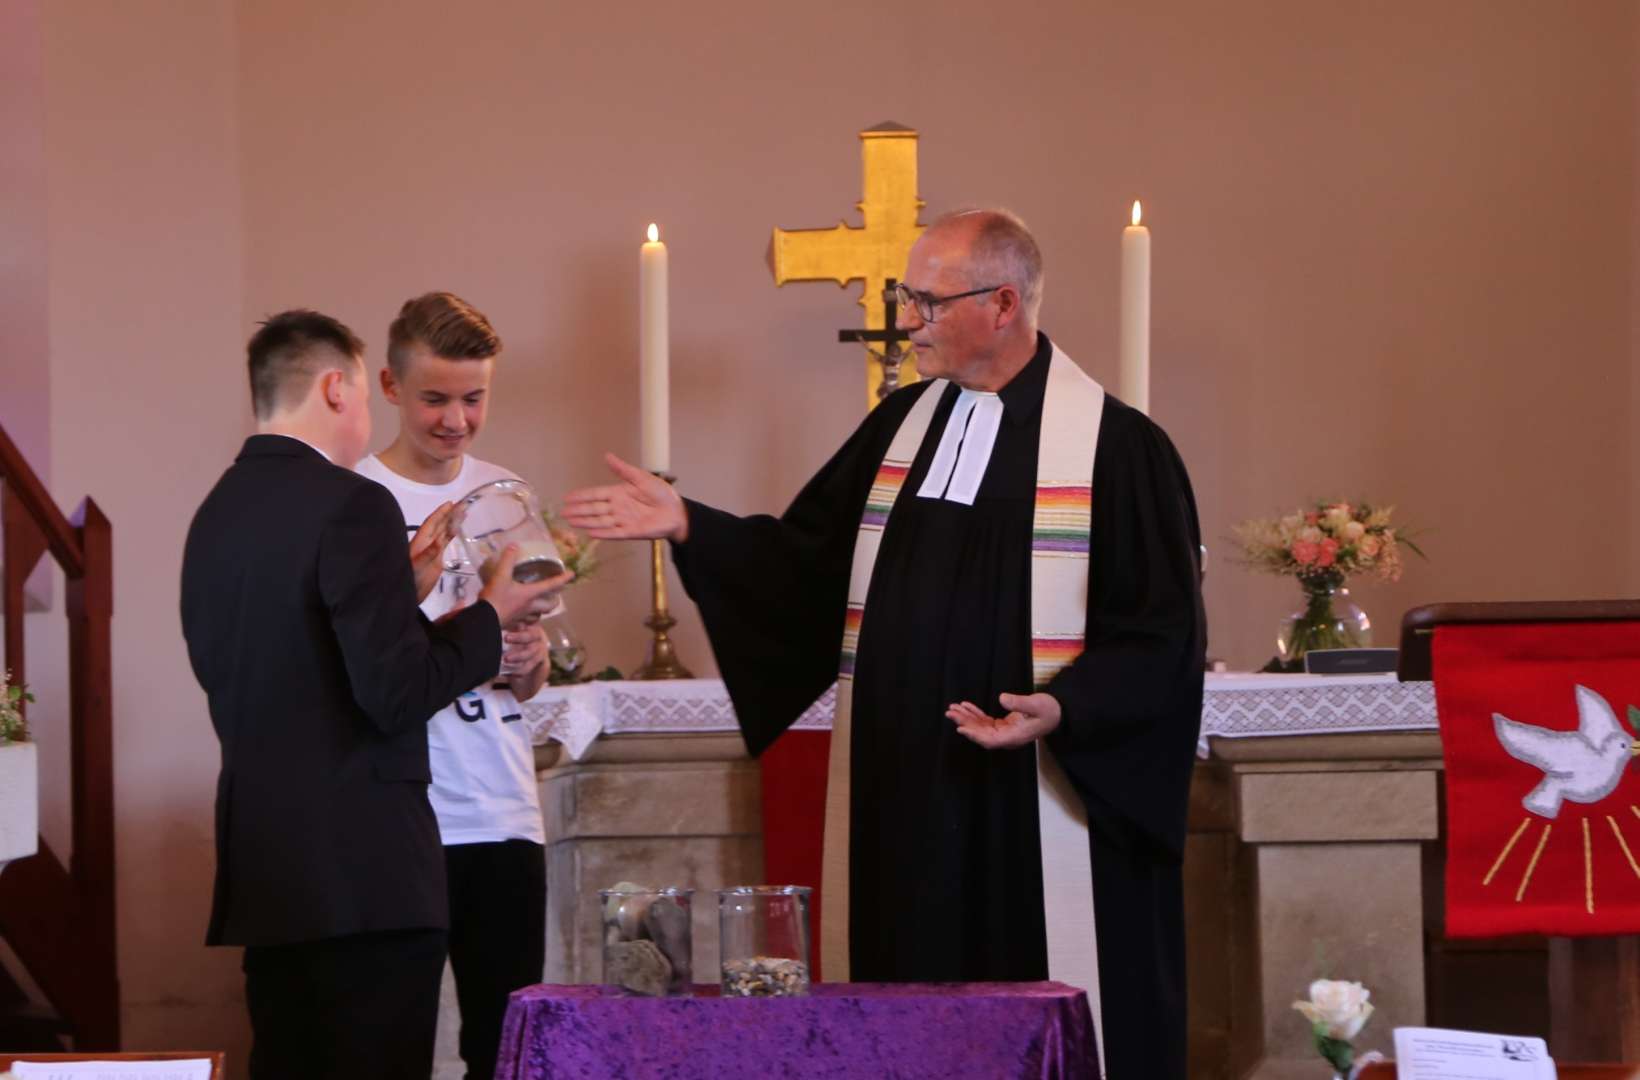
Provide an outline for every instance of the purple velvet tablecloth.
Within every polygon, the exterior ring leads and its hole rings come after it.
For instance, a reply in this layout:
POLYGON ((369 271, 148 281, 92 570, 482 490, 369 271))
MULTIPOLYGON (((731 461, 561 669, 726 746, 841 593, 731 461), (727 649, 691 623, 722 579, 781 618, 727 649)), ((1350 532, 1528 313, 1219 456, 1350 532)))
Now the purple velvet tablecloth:
POLYGON ((605 987, 540 985, 517 991, 511 997, 501 1042, 497 1080, 598 1077, 619 1080, 776 1076, 810 1078, 888 1077, 1093 1078, 1098 1075, 1093 1023, 1086 993, 1057 982, 942 984, 816 984, 807 998, 723 999, 715 986, 698 986, 694 997, 665 999, 621 996, 605 987))

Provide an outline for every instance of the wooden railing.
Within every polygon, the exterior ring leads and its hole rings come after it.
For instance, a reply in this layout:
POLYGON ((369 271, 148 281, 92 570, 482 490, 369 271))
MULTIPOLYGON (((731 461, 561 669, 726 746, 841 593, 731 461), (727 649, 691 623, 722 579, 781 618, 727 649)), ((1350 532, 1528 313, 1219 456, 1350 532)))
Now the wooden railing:
POLYGON ((0 875, 0 933, 70 1029, 76 1051, 115 1050, 120 1045, 120 1010, 116 942, 115 853, 111 681, 112 551, 110 522, 89 497, 82 502, 71 520, 63 516, 4 429, 0 428, 0 595, 4 616, 4 663, 16 682, 25 682, 24 583, 47 552, 64 572, 69 641, 69 753, 71 769, 72 854, 67 867, 41 837, 38 854, 9 864, 0 875))

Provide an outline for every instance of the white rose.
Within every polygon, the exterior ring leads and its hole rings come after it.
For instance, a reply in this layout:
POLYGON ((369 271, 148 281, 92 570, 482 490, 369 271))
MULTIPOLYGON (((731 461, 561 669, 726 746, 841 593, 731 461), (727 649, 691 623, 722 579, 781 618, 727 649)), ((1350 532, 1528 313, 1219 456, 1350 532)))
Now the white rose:
POLYGON ((1319 543, 1323 538, 1323 534, 1320 528, 1316 526, 1308 526, 1299 531, 1298 539, 1311 543, 1319 543))
POLYGON ((1313 1024, 1325 1024, 1328 1037, 1348 1041, 1356 1036, 1373 1013, 1373 1006, 1369 1003, 1370 992, 1359 982, 1317 980, 1310 985, 1310 1001, 1293 1002, 1293 1007, 1299 1011, 1313 1024))
POLYGON ((1351 521, 1351 511, 1347 504, 1339 504, 1331 507, 1326 511, 1325 520, 1330 530, 1336 533, 1351 521))
POLYGON ((1344 525, 1342 532, 1342 537, 1346 543, 1352 543, 1359 540, 1365 533, 1365 526, 1361 523, 1357 521, 1351 521, 1344 525))

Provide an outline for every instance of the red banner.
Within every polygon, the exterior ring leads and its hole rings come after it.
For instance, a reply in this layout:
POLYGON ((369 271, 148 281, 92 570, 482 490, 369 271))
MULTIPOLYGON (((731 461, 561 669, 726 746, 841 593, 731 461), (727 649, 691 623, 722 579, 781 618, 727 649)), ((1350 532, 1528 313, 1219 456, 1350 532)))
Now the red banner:
POLYGON ((830 731, 790 730, 778 737, 759 759, 761 770, 764 883, 783 885, 802 885, 812 888, 810 912, 811 972, 816 982, 822 977, 819 944, 820 913, 824 898, 820 888, 830 731))
POLYGON ((1446 872, 1447 934, 1458 938, 1527 933, 1562 935, 1614 935, 1640 932, 1640 765, 1633 763, 1640 708, 1640 624, 1607 622, 1438 627, 1433 644, 1433 671, 1446 774, 1447 855, 1446 872))

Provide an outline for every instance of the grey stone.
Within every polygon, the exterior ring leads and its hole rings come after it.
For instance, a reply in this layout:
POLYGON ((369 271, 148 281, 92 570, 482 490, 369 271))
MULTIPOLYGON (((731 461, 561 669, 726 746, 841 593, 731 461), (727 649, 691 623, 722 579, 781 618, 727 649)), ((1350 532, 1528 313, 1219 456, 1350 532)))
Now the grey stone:
POLYGON ((644 917, 654 899, 653 895, 646 891, 640 891, 642 887, 622 883, 618 888, 630 891, 635 894, 611 896, 606 900, 604 916, 605 924, 618 930, 621 939, 629 941, 636 940, 643 936, 644 917))
POLYGON ((669 960, 676 975, 676 981, 683 986, 689 983, 691 974, 692 930, 690 912, 673 897, 660 897, 650 905, 644 917, 644 925, 648 938, 655 942, 669 960))
POLYGON ((621 942, 606 945, 604 952, 606 983, 646 996, 663 996, 667 994, 672 974, 671 964, 655 943, 647 940, 621 942))

